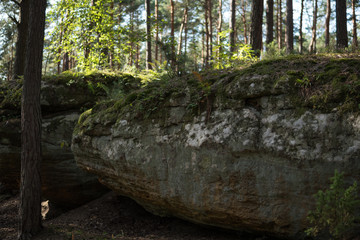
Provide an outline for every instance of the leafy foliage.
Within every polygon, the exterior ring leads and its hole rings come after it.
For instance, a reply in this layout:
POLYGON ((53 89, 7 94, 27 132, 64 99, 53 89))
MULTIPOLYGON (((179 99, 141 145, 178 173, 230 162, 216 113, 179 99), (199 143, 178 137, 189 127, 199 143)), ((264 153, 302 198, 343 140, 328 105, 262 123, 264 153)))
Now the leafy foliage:
POLYGON ((340 173, 335 170, 335 175, 331 178, 331 182, 330 188, 324 191, 320 191, 315 195, 316 203, 316 209, 309 212, 308 219, 312 226, 305 232, 309 235, 316 236, 321 232, 328 232, 335 239, 342 239, 347 231, 354 227, 354 224, 357 217, 355 210, 360 207, 360 200, 358 196, 358 186, 356 182, 347 188, 345 188, 344 173, 340 173))

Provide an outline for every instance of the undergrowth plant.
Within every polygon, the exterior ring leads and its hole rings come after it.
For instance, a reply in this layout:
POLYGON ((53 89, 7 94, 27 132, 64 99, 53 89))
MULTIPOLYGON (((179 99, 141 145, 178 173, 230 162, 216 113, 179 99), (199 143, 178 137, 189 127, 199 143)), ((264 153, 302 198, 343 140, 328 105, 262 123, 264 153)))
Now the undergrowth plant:
POLYGON ((316 201, 316 206, 315 210, 309 212, 308 217, 311 227, 306 230, 306 233, 311 236, 317 236, 321 233, 329 234, 334 239, 343 239, 345 234, 354 228, 355 222, 359 216, 357 216, 360 204, 357 181, 347 188, 345 188, 344 173, 339 173, 336 169, 334 176, 330 178, 331 182, 330 188, 322 192, 321 190, 314 196, 316 201))

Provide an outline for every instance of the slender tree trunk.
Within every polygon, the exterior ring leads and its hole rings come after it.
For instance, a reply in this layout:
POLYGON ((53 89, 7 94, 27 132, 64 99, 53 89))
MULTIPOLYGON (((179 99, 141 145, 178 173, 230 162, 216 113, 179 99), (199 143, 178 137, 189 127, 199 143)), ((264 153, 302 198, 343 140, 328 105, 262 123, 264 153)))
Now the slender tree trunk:
POLYGON ((313 19, 312 34, 312 38, 309 47, 309 52, 312 53, 316 53, 316 35, 317 13, 317 9, 318 7, 317 0, 314 0, 313 13, 313 19))
POLYGON ((326 16, 325 25, 325 47, 328 48, 330 44, 330 25, 331 9, 331 1, 329 0, 327 0, 326 16))
POLYGON ((346 8, 346 1, 344 0, 336 0, 336 29, 337 43, 337 47, 341 49, 344 48, 348 47, 347 25, 346 8))
POLYGON ((139 43, 136 43, 136 60, 135 65, 137 70, 138 69, 140 68, 139 64, 140 60, 140 52, 139 43))
POLYGON ((288 54, 292 52, 293 50, 293 5, 292 0, 286 0, 286 36, 285 34, 286 42, 286 46, 287 52, 288 54))
POLYGON ((60 34, 59 39, 59 45, 58 54, 59 58, 57 64, 57 74, 60 74, 61 72, 61 56, 62 50, 60 46, 61 46, 62 42, 63 31, 63 27, 61 26, 60 34))
POLYGON ((205 31, 203 28, 202 35, 202 48, 201 55, 202 63, 202 67, 205 68, 205 31))
POLYGON ((274 41, 273 32, 274 23, 273 19, 274 17, 273 10, 274 0, 267 0, 266 3, 266 14, 267 28, 266 43, 269 44, 274 41))
POLYGON ((230 53, 234 53, 235 51, 235 42, 236 24, 236 0, 230 0, 230 14, 231 12, 230 21, 230 25, 229 23, 230 29, 229 43, 230 45, 230 53))
POLYGON ((20 76, 24 76, 25 62, 26 51, 27 37, 28 26, 29 16, 29 4, 30 0, 22 0, 20 3, 20 21, 17 25, 18 35, 16 45, 15 59, 14 68, 13 79, 17 80, 16 79, 20 76))
POLYGON ((260 57, 261 50, 262 46, 262 30, 263 10, 263 0, 253 0, 252 4, 251 27, 250 40, 250 44, 251 44, 256 56, 260 57))
POLYGON ((158 55, 159 45, 158 47, 159 37, 159 30, 158 13, 158 0, 155 0, 155 19, 156 27, 155 44, 155 60, 158 61, 159 61, 158 55))
POLYGON ((171 10, 171 63, 172 69, 176 70, 175 69, 176 63, 175 44, 174 28, 174 16, 175 12, 174 7, 174 1, 172 0, 170 0, 171 10))
POLYGON ((63 66, 62 70, 63 72, 68 70, 70 69, 69 62, 70 61, 69 58, 69 54, 67 51, 65 54, 64 52, 63 61, 63 66))
POLYGON ((352 17, 353 27, 352 31, 353 35, 352 44, 354 49, 357 49, 358 47, 357 32, 357 28, 356 15, 355 10, 356 0, 352 0, 352 17))
POLYGON ((277 8, 278 6, 277 13, 277 36, 278 48, 281 49, 282 49, 283 45, 282 44, 282 0, 277 0, 277 8))
POLYGON ((40 93, 43 51, 45 20, 46 0, 38 0, 36 1, 30 1, 29 28, 27 40, 27 47, 24 78, 21 113, 22 144, 21 165, 20 209, 19 214, 19 240, 27 240, 36 235, 42 229, 41 218, 41 185, 40 174, 41 152, 41 120, 40 93))
POLYGON ((222 30, 222 23, 223 19, 222 14, 222 0, 219 0, 218 5, 218 18, 217 33, 217 37, 218 53, 217 51, 218 60, 220 60, 220 53, 222 52, 221 43, 221 39, 220 34, 222 30))
POLYGON ((206 46, 205 53, 205 67, 208 67, 209 63, 209 20, 208 13, 209 13, 208 9, 208 5, 207 1, 209 0, 205 0, 204 3, 205 21, 205 42, 206 46))
MULTIPOLYGON (((133 57, 134 53, 134 41, 133 37, 131 37, 130 41, 129 45, 130 44, 129 61, 128 61, 130 66, 133 66, 134 56, 133 57)), ((134 33, 134 12, 133 10, 130 14, 129 25, 130 23, 130 30, 132 36, 134 33)), ((133 2, 132 3, 131 1, 130 6, 132 6, 133 2)))
POLYGON ((244 27, 244 43, 247 44, 248 44, 248 34, 246 16, 245 1, 246 0, 242 0, 242 20, 244 27))
POLYGON ((178 40, 177 53, 177 55, 180 55, 181 54, 182 42, 183 38, 182 40, 182 37, 185 26, 186 19, 187 17, 187 13, 188 9, 186 5, 184 10, 182 22, 180 28, 178 40))
MULTIPOLYGON (((188 8, 186 4, 183 15, 182 23, 180 27, 179 35, 178 39, 177 54, 180 58, 181 52, 181 51, 183 39, 182 37, 186 22, 187 16, 187 14, 188 8)), ((180 70, 180 61, 177 62, 176 71, 179 72, 180 70)))
POLYGON ((303 52, 303 34, 302 30, 303 26, 303 14, 304 4, 304 0, 301 0, 301 3, 300 18, 299 35, 299 53, 302 54, 303 52))
POLYGON ((151 57, 152 52, 151 47, 151 15, 150 4, 150 0, 145 0, 146 18, 146 34, 147 38, 146 47, 146 69, 152 69, 152 64, 151 66, 152 60, 152 55, 151 57))
MULTIPOLYGON (((114 46, 112 40, 111 41, 111 45, 109 49, 109 67, 112 71, 114 68, 114 64, 113 60, 115 59, 113 59, 114 53, 114 46)), ((113 27, 114 25, 114 0, 112 0, 110 4, 110 11, 111 23, 113 27)), ((114 34, 111 34, 113 40, 113 37, 114 39, 114 34)))
POLYGON ((187 13, 185 17, 184 28, 185 35, 184 38, 184 57, 185 59, 183 63, 184 63, 184 65, 183 69, 186 70, 187 54, 187 42, 188 26, 187 27, 188 19, 188 2, 185 3, 187 3, 186 6, 187 9, 186 12, 187 13))
POLYGON ((212 59, 213 45, 213 26, 212 9, 212 0, 207 0, 208 5, 207 10, 208 8, 209 28, 209 51, 208 53, 210 63, 212 59))

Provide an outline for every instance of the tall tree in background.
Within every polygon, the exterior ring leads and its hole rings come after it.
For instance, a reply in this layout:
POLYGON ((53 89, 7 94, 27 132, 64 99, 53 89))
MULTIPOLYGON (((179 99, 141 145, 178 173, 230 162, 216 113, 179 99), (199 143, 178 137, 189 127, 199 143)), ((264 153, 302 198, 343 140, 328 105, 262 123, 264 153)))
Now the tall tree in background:
POLYGON ((146 69, 152 69, 152 64, 151 66, 152 61, 152 57, 151 42, 151 11, 150 0, 145 0, 146 18, 146 69))
POLYGON ((208 37, 209 41, 209 45, 208 52, 209 60, 213 59, 212 58, 213 46, 213 25, 212 8, 212 0, 206 0, 207 2, 208 20, 209 18, 208 23, 209 31, 208 29, 209 35, 208 37))
POLYGON ((174 35, 175 29, 175 13, 174 0, 170 0, 170 4, 171 20, 171 35, 170 33, 171 41, 171 65, 173 69, 175 69, 176 63, 175 46, 175 33, 174 35))
POLYGON ((159 37, 159 23, 158 19, 159 7, 158 0, 155 0, 155 18, 156 28, 155 32, 156 30, 155 41, 155 60, 158 61, 159 61, 158 55, 159 45, 158 47, 159 37))
POLYGON ((247 44, 248 44, 247 28, 246 13, 245 4, 245 0, 242 0, 242 20, 244 28, 244 43, 247 44))
POLYGON ((346 10, 346 1, 344 0, 336 0, 336 31, 337 43, 337 47, 341 49, 344 48, 348 47, 347 25, 346 10))
POLYGON ((313 17, 312 34, 312 38, 309 47, 309 52, 311 53, 315 53, 316 51, 316 38, 317 20, 317 16, 318 4, 317 0, 314 0, 313 3, 313 17))
POLYGON ((331 1, 329 0, 327 0, 326 14, 325 23, 325 47, 327 47, 328 48, 330 44, 330 25, 331 9, 331 1))
POLYGON ((286 0, 286 32, 285 36, 286 46, 287 53, 291 53, 293 50, 293 5, 292 0, 286 0))
POLYGON ((356 0, 352 0, 352 17, 353 27, 352 31, 353 37, 352 42, 353 48, 357 49, 358 47, 357 34, 357 30, 356 15, 355 10, 356 0))
POLYGON ((274 23, 273 16, 274 18, 273 10, 274 0, 266 0, 266 20, 267 24, 266 38, 266 43, 269 44, 274 41, 273 32, 274 23))
POLYGON ((303 52, 303 34, 302 30, 303 26, 303 16, 304 4, 304 0, 301 0, 300 18, 299 31, 299 53, 302 54, 303 52))
POLYGON ((221 45, 221 38, 220 34, 222 30, 222 23, 223 19, 222 12, 222 0, 219 0, 218 3, 218 16, 217 33, 217 37, 218 53, 217 51, 218 60, 220 60, 220 52, 222 52, 221 45))
POLYGON ((27 36, 28 25, 29 17, 29 0, 23 0, 19 3, 20 9, 20 18, 19 22, 16 22, 18 34, 17 39, 16 46, 15 59, 14 68, 13 79, 16 79, 20 76, 24 75, 25 65, 26 48, 27 36))
POLYGON ((29 28, 27 40, 27 47, 23 88, 21 113, 22 143, 21 166, 20 208, 19 211, 19 240, 27 240, 38 233, 42 229, 41 218, 41 185, 40 174, 41 152, 41 119, 40 94, 42 63, 44 36, 45 20, 46 0, 31 0, 29 6, 29 28))
POLYGON ((277 0, 277 30, 276 32, 278 45, 278 49, 281 49, 282 47, 282 0, 277 0))
POLYGON ((250 43, 254 51, 255 51, 255 55, 259 57, 261 52, 262 42, 262 29, 263 9, 263 1, 265 0, 253 0, 252 4, 251 25, 250 39, 250 43))
POLYGON ((234 53, 235 51, 235 42, 236 24, 236 0, 230 0, 230 15, 231 13, 229 26, 230 30, 229 39, 230 49, 229 49, 231 53, 234 53))

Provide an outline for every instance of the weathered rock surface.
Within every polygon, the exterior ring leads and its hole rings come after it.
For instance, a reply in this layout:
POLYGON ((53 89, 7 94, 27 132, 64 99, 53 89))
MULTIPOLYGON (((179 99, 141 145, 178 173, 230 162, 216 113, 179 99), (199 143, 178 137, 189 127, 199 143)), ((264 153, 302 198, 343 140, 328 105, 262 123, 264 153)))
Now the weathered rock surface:
MULTIPOLYGON (((59 115, 48 117, 43 119, 42 143, 43 157, 41 166, 41 170, 43 197, 49 200, 53 203, 61 207, 73 207, 78 206, 100 196, 107 191, 98 181, 96 177, 79 169, 76 164, 72 153, 70 147, 72 131, 79 117, 79 113, 70 112, 59 115)), ((19 189, 20 179, 21 141, 20 136, 21 129, 19 119, 13 119, 0 123, 0 181, 9 189, 19 189)))
MULTIPOLYGON (((97 88, 97 83, 102 83, 104 87, 109 86, 115 82, 122 81, 126 84, 125 78, 132 78, 129 76, 123 77, 102 75, 96 76, 92 75, 86 76, 72 74, 49 77, 42 82, 41 104, 43 117, 42 128, 42 142, 43 160, 41 166, 41 170, 43 197, 59 207, 75 207, 98 197, 109 190, 97 181, 97 177, 78 168, 70 148, 73 129, 79 118, 80 109, 86 109, 94 105, 101 97, 105 97, 106 94, 103 88, 97 88), (92 84, 94 89, 89 88, 89 84, 92 84)), ((12 88, 1 86, 0 105, 0 181, 7 189, 19 189, 20 179, 21 142, 20 111, 20 104, 21 90, 19 85, 12 88)))
MULTIPOLYGON (((148 210, 159 215, 171 215, 199 223, 232 229, 258 231, 288 238, 300 238, 308 225, 306 218, 308 211, 314 207, 313 195, 320 189, 326 188, 335 169, 344 171, 348 181, 360 180, 360 118, 357 113, 349 113, 323 109, 313 109, 315 105, 299 104, 306 89, 295 84, 290 75, 276 73, 270 68, 269 73, 256 73, 256 68, 250 74, 234 73, 224 74, 215 81, 210 92, 203 91, 202 100, 194 102, 190 82, 183 80, 171 83, 169 88, 155 89, 157 98, 148 95, 142 99, 143 92, 120 101, 113 106, 98 106, 84 115, 73 136, 72 149, 79 166, 99 176, 101 182, 121 194, 133 198, 148 210), (157 100, 156 109, 150 104, 157 100), (188 110, 197 103, 196 110, 188 110)), ((300 67, 290 61, 288 69, 298 71, 300 67)), ((326 106, 343 106, 341 102, 329 102, 326 106)), ((313 63, 312 69, 320 70, 319 64, 313 63)))

